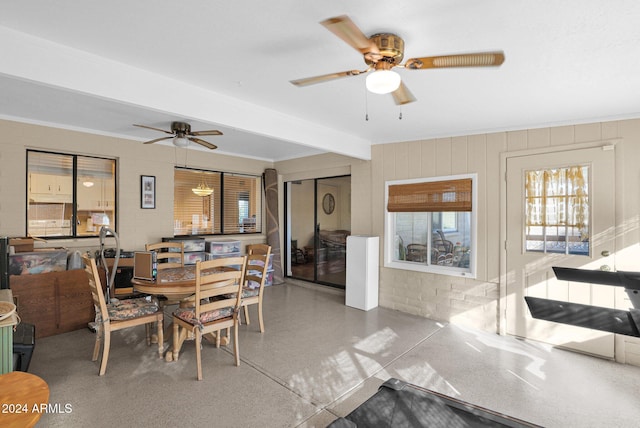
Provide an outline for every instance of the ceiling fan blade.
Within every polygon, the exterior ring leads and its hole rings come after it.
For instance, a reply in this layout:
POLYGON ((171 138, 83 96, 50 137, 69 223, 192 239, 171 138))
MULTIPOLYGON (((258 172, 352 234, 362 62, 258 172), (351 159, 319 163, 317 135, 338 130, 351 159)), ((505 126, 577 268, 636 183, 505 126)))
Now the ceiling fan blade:
POLYGON ((162 132, 173 135, 173 132, 161 129, 148 126, 144 125, 134 124, 132 125, 135 126, 149 129, 162 132))
POLYGON ((201 145, 212 150, 218 149, 217 148, 217 146, 204 140, 198 138, 192 137, 188 137, 188 141, 189 140, 196 143, 201 145))
POLYGON ((503 63, 505 58, 503 52, 485 52, 481 53, 462 54, 415 58, 407 60, 404 68, 413 69, 446 68, 461 67, 499 66, 503 63))
POLYGON ((344 77, 355 76, 368 72, 370 69, 362 71, 358 70, 353 70, 328 74, 294 80, 290 81, 293 85, 300 86, 306 86, 310 85, 324 82, 344 77))
POLYGON ((189 133, 189 135, 194 136, 217 136, 222 135, 224 134, 220 131, 216 130, 207 130, 203 131, 198 131, 189 133))
POLYGON ((362 32, 348 16, 344 15, 322 21, 321 24, 333 33, 362 54, 368 59, 374 62, 378 61, 382 56, 376 44, 366 37, 362 32))
POLYGON ((417 101, 416 99, 403 82, 401 82, 399 88, 392 92, 392 94, 394 101, 397 105, 402 105, 417 101))
POLYGON ((174 137, 172 136, 168 137, 165 137, 159 138, 142 143, 144 144, 152 144, 160 141, 170 139, 174 137))

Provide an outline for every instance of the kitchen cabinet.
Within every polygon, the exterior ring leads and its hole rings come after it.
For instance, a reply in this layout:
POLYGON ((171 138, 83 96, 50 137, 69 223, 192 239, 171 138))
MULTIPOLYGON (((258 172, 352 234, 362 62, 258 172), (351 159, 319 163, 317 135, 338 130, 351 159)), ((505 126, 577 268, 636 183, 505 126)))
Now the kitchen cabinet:
POLYGON ((79 177, 78 179, 77 194, 78 210, 83 211, 101 211, 114 210, 115 206, 115 183, 113 178, 79 177), (83 184, 86 182, 92 182, 94 186, 88 187, 83 184))
POLYGON ((34 324, 37 338, 50 336, 75 330, 86 328, 88 323, 94 320, 95 315, 93 302, 86 273, 82 269, 27 275, 11 275, 9 283, 21 320, 26 323, 34 324))
POLYGON ((30 198, 35 202, 72 202, 73 186, 73 181, 71 175, 37 174, 33 172, 30 176, 30 198))

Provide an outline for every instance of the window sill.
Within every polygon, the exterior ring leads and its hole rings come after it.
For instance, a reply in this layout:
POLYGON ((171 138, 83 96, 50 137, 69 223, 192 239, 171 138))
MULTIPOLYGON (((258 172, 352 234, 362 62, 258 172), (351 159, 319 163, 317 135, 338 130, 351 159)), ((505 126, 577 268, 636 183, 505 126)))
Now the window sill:
POLYGON ((385 262, 384 267, 394 269, 415 271, 419 272, 436 274, 468 278, 472 279, 476 279, 476 274, 467 268, 450 267, 434 265, 428 265, 416 262, 402 261, 393 261, 391 262, 385 262))

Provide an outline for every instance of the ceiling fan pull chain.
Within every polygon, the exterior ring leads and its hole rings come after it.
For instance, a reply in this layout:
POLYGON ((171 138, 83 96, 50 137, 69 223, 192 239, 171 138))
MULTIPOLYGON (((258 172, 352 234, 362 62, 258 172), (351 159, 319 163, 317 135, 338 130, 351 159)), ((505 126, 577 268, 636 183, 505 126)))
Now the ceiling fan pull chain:
POLYGON ((366 86, 365 88, 365 121, 369 121, 368 108, 368 96, 366 86))

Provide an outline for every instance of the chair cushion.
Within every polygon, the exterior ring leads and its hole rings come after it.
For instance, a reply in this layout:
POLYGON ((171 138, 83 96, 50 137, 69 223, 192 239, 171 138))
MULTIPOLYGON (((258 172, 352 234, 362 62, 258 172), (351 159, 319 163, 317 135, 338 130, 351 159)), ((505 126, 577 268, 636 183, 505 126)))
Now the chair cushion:
POLYGON ((176 317, 188 323, 201 328, 205 324, 217 320, 233 316, 234 308, 232 307, 223 308, 201 313, 199 319, 196 318, 195 312, 195 308, 179 308, 172 314, 176 317))
POLYGON ((126 320, 158 312, 159 308, 158 302, 155 298, 141 297, 142 298, 124 299, 125 300, 113 299, 107 306, 110 321, 119 321, 126 320))
POLYGON ((242 298, 245 298, 257 296, 259 295, 259 288, 257 288, 243 287, 242 292, 242 298))
MULTIPOLYGON (((245 287, 243 287, 242 292, 242 298, 254 297, 259 295, 259 288, 245 287)), ((233 298, 236 296, 235 293, 230 293, 223 296, 226 298, 233 298)))

